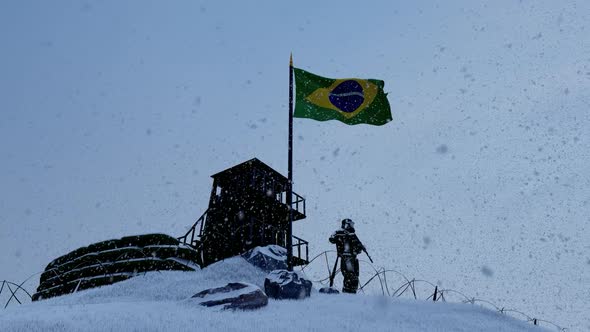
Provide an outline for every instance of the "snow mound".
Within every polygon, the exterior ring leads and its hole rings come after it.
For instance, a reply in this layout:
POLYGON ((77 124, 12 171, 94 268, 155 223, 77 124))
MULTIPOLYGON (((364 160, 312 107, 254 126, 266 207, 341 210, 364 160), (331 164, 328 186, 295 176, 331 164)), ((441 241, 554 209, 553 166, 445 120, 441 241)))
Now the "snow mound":
POLYGON ((193 272, 173 271, 147 272, 143 275, 139 275, 126 281, 103 287, 83 291, 65 296, 53 298, 41 301, 40 304, 46 303, 52 305, 56 304, 61 305, 89 304, 111 302, 115 302, 121 299, 144 301, 178 301, 187 299, 196 293, 205 289, 219 287, 231 282, 241 281, 262 287, 266 273, 253 266, 240 257, 235 257, 219 262, 209 266, 205 269, 193 272))
POLYGON ((0 331, 220 331, 276 331, 279 326, 285 331, 334 331, 338 330, 363 331, 540 331, 537 327, 474 305, 404 300, 388 297, 343 294, 339 295, 326 295, 316 292, 303 301, 278 301, 270 299, 267 306, 255 311, 213 311, 196 303, 190 296, 205 289, 223 286, 231 282, 241 281, 261 287, 266 274, 239 256, 210 265, 205 269, 192 272, 168 271, 147 273, 119 283, 59 297, 12 307, 0 312, 0 331))

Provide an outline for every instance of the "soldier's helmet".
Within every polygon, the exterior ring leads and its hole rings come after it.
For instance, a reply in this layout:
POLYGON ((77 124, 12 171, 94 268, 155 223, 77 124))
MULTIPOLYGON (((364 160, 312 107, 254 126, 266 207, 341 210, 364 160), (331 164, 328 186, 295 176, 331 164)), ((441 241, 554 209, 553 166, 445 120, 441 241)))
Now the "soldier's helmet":
POLYGON ((350 219, 347 218, 342 220, 341 228, 346 229, 354 229, 354 222, 350 219))

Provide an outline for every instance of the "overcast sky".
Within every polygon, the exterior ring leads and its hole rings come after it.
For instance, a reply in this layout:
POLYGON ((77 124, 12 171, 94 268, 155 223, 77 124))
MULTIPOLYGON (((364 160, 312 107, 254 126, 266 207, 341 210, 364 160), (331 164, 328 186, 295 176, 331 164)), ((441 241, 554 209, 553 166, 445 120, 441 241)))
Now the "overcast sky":
POLYGON ((100 1, 0 1, 0 279, 19 280, 42 270, 50 260, 78 247, 109 238, 148 232, 163 232, 177 236, 206 210, 211 183, 210 175, 255 156, 281 172, 287 172, 288 55, 293 52, 295 66, 329 78, 357 77, 383 79, 395 121, 385 126, 348 126, 334 121, 324 123, 295 119, 295 190, 308 198, 308 219, 295 224, 295 234, 311 241, 313 254, 331 248, 326 239, 342 217, 355 219, 360 236, 383 265, 509 303, 579 327, 590 325, 581 313, 590 310, 581 287, 590 283, 589 215, 590 73, 590 4, 585 1, 419 1, 415 2, 277 1, 100 1), (527 287, 538 286, 551 301, 531 303, 527 287))

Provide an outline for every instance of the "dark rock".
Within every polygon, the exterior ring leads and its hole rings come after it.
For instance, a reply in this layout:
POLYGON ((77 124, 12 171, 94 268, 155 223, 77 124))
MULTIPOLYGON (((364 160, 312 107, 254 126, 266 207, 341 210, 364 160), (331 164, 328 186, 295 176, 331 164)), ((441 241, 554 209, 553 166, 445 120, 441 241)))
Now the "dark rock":
POLYGON ((269 245, 262 247, 257 247, 241 255, 248 261, 248 262, 264 271, 269 272, 276 270, 283 270, 287 269, 287 250, 281 246, 275 245, 269 245))
POLYGON ((204 290, 191 297, 199 300, 199 304, 208 307, 214 307, 221 306, 224 310, 227 309, 237 310, 235 309, 247 310, 256 309, 267 305, 268 301, 267 297, 261 289, 254 285, 245 283, 230 283, 225 286, 221 287, 204 290))
POLYGON ((299 277, 296 273, 285 270, 274 270, 266 276, 264 285, 267 296, 276 299, 302 299, 310 296, 312 285, 311 281, 299 277))
POLYGON ((339 294, 340 292, 336 289, 332 287, 324 287, 319 290, 320 293, 329 294, 339 294))

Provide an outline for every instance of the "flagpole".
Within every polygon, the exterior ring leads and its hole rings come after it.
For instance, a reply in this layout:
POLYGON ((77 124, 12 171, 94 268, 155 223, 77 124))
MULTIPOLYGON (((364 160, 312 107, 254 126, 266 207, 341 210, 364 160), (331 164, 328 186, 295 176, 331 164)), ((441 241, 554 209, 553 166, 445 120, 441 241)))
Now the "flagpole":
POLYGON ((293 167, 293 61, 291 53, 289 68, 289 124, 288 147, 288 178, 286 202, 288 209, 288 216, 287 239, 286 244, 287 248, 287 262, 289 271, 293 271, 293 259, 292 236, 292 189, 293 167))

